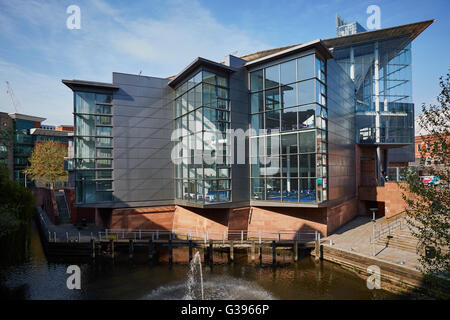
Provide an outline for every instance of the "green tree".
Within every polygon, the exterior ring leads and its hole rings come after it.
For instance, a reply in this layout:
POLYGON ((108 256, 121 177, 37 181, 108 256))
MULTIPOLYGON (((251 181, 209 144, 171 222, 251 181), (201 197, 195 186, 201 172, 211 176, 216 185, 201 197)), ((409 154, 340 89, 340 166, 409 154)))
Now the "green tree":
MULTIPOLYGON (((436 281, 441 282, 443 278, 450 279, 450 195, 450 182, 449 175, 450 151, 449 147, 450 139, 450 73, 440 79, 441 91, 437 98, 437 103, 432 105, 422 105, 422 113, 419 117, 419 126, 427 132, 422 138, 427 148, 421 148, 421 159, 432 158, 434 165, 425 167, 421 160, 420 169, 440 178, 440 186, 427 186, 422 183, 416 170, 408 170, 407 177, 407 183, 403 197, 407 203, 408 207, 407 211, 408 219, 413 234, 418 240, 423 250, 419 251, 420 256, 419 261, 426 280, 432 287, 436 288, 436 281)), ((448 293, 441 291, 437 294, 443 294, 449 299, 448 293)))
POLYGON ((33 180, 37 180, 46 183, 50 183, 52 190, 56 182, 60 182, 67 181, 68 173, 64 168, 64 157, 67 156, 67 147, 62 143, 51 141, 42 142, 36 143, 29 159, 30 165, 24 172, 33 180))
POLYGON ((31 191, 9 179, 8 170, 4 165, 0 165, 0 257, 2 262, 17 261, 21 260, 26 256, 31 226, 31 221, 34 211, 35 201, 31 191))

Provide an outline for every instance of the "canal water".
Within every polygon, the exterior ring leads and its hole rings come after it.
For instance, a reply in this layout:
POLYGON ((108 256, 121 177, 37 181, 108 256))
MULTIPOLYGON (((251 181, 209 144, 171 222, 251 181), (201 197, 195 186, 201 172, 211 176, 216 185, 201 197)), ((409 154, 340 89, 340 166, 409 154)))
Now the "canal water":
MULTIPOLYGON (((127 262, 118 262, 74 263, 81 267, 81 290, 69 290, 66 284, 68 263, 49 262, 46 258, 35 226, 32 232, 31 247, 29 261, 19 265, 3 267, 0 270, 0 298, 25 299, 200 299, 201 282, 198 272, 193 273, 188 263, 167 264, 162 256, 161 262, 152 266, 145 264, 131 264, 127 262)), ((368 290, 365 280, 334 264, 324 261, 317 263, 309 256, 302 257, 298 263, 289 263, 289 257, 279 257, 281 265, 274 268, 270 263, 254 264, 247 262, 247 254, 240 256, 236 252, 236 263, 219 263, 212 266, 202 264, 203 286, 205 299, 384 299, 399 299, 400 297, 382 290, 368 290)), ((220 256, 215 261, 220 261, 220 256)))

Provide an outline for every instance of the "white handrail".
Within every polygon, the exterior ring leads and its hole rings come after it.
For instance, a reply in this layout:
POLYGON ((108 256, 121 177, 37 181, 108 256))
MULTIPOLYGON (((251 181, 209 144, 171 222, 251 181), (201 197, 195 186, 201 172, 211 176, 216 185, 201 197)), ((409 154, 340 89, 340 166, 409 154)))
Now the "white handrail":
POLYGON ((371 237, 371 241, 375 241, 381 237, 382 235, 386 234, 386 233, 390 235, 391 231, 398 229, 402 229, 403 225, 402 220, 404 219, 400 218, 396 220, 387 224, 380 226, 377 231, 376 229, 374 236, 374 240, 372 235, 371 237))
POLYGON ((227 238, 233 237, 242 241, 245 239, 256 239, 260 241, 264 239, 291 240, 313 241, 314 239, 315 231, 297 231, 293 230, 273 231, 249 230, 228 230, 213 232, 215 231, 203 230, 175 229, 171 230, 163 229, 130 230, 117 229, 106 229, 98 233, 100 239, 112 237, 119 239, 149 239, 158 240, 161 238, 167 238, 172 239, 177 236, 188 239, 210 239, 223 240, 227 238))

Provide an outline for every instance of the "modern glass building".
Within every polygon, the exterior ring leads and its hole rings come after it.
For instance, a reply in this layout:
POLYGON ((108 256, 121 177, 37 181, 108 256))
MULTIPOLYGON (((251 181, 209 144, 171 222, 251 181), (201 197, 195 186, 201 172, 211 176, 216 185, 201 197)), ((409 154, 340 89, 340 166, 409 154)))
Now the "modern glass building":
POLYGON ((232 199, 230 193, 231 185, 231 168, 229 138, 226 133, 230 128, 230 118, 228 90, 228 74, 222 74, 203 70, 184 82, 175 91, 175 128, 179 131, 176 142, 175 175, 176 199, 200 204, 222 202, 228 202, 232 199))
POLYGON ((32 150, 35 142, 35 137, 31 134, 31 130, 35 128, 39 128, 42 122, 46 120, 45 118, 38 117, 15 113, 9 114, 9 115, 13 121, 13 130, 14 134, 13 143, 13 179, 22 184, 32 185, 32 181, 24 176, 26 175, 22 171, 28 166, 28 159, 31 155, 32 150))
POLYGON ((112 116, 113 112, 112 95, 112 91, 105 88, 97 88, 92 92, 84 91, 83 85, 79 87, 74 87, 74 147, 74 157, 72 161, 73 168, 75 171, 75 189, 76 187, 75 200, 76 203, 94 203, 112 201, 113 177, 113 137, 112 116))
POLYGON ((379 144, 399 144, 412 143, 412 136, 414 112, 414 107, 412 103, 411 72, 411 45, 406 37, 384 40, 338 48, 334 52, 335 59, 338 63, 354 80, 356 87, 356 105, 357 125, 356 138, 358 143, 379 144))
POLYGON ((65 130, 61 127, 46 125, 42 125, 42 122, 46 120, 45 118, 17 113, 0 113, 0 124, 2 127, 0 130, 0 164, 6 165, 11 173, 10 176, 13 180, 27 186, 32 186, 36 184, 23 173, 29 164, 29 158, 36 143, 47 141, 53 141, 68 144, 71 139, 69 135, 70 126, 64 126, 65 130))
POLYGON ((250 86, 250 126, 253 130, 250 137, 251 189, 251 199, 287 202, 321 202, 327 199, 327 190, 326 186, 327 174, 327 121, 326 88, 326 65, 323 59, 317 54, 311 54, 253 71, 249 74, 250 86))
POLYGON ((356 143, 360 145, 376 146, 377 180, 381 185, 388 171, 389 155, 389 149, 393 161, 400 160, 398 150, 392 149, 401 147, 402 152, 407 154, 410 162, 413 155, 414 127, 414 105, 412 99, 412 85, 411 54, 412 40, 420 34, 431 22, 429 21, 419 24, 413 24, 350 35, 346 35, 323 41, 331 48, 335 60, 350 77, 355 85, 356 143))
MULTIPOLYGON (((394 149, 408 148, 414 141, 414 108, 411 84, 411 41, 433 22, 427 21, 367 32, 358 24, 347 24, 341 18, 338 22, 338 37, 257 52, 239 57, 230 55, 221 63, 198 57, 175 77, 161 78, 115 73, 111 84, 79 80, 62 80, 74 92, 76 204, 82 206, 100 208, 114 218, 116 212, 121 217, 125 208, 167 208, 190 210, 198 215, 193 221, 205 219, 230 226, 232 220, 246 212, 248 226, 258 217, 283 214, 295 217, 304 224, 323 227, 326 233, 352 218, 361 208, 358 189, 366 180, 382 186, 381 178, 388 169, 390 156, 398 163, 410 161, 408 152, 395 155, 394 149)), ((277 223, 269 218, 262 225, 277 223)), ((173 226, 181 221, 174 219, 173 226)))
POLYGON ((365 28, 363 27, 357 22, 356 21, 348 23, 344 20, 338 15, 336 15, 336 35, 337 37, 350 35, 363 32, 366 32, 365 28))

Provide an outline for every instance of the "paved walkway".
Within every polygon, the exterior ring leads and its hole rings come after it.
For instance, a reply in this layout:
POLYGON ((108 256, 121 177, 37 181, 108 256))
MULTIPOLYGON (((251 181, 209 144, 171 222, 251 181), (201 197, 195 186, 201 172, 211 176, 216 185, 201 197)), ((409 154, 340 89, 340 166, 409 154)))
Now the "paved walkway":
POLYGON ((49 237, 53 242, 56 235, 56 241, 67 241, 67 237, 70 240, 77 240, 79 236, 81 241, 90 241, 91 237, 91 233, 94 238, 98 236, 98 232, 102 230, 93 224, 89 224, 85 227, 79 229, 72 224, 65 224, 55 225, 48 217, 45 211, 44 211, 39 207, 37 207, 39 220, 42 216, 42 225, 44 229, 44 233, 46 237, 49 237))
MULTIPOLYGON (((371 218, 367 217, 357 217, 326 238, 333 241, 333 247, 334 247, 372 257, 372 245, 370 242, 370 238, 372 234, 372 225, 371 218)), ((417 254, 399 249, 380 245, 375 245, 376 258, 389 262, 402 265, 411 268, 416 269, 419 264, 417 254)), ((384 217, 382 217, 377 219, 377 228, 381 224, 386 224, 384 217)), ((404 231, 407 228, 403 228, 404 231)))

